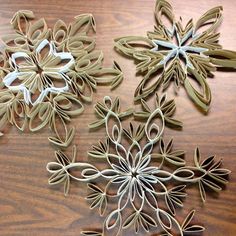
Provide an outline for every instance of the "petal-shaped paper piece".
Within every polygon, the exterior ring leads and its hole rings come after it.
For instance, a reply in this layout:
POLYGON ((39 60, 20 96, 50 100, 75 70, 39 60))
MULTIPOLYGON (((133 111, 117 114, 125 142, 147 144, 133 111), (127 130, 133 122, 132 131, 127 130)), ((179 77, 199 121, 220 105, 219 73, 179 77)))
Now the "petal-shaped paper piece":
POLYGON ((222 12, 223 8, 221 7, 216 7, 209 10, 204 14, 203 14, 200 18, 196 23, 194 29, 194 34, 198 35, 198 31, 199 29, 207 24, 209 27, 202 32, 202 34, 208 34, 215 31, 218 26, 219 26, 221 22, 223 17, 222 16, 222 12))
POLYGON ((29 27, 29 22, 27 21, 35 18, 33 17, 35 17, 33 12, 29 10, 21 10, 16 12, 10 22, 15 30, 18 32, 22 33, 26 35, 29 27))
POLYGON ((161 25, 161 26, 170 31, 172 30, 174 21, 175 21, 175 17, 173 13, 173 10, 171 4, 164 0, 158 0, 156 1, 155 12, 155 17, 157 22, 157 26, 161 25), (170 24, 168 25, 164 25, 166 24, 166 20, 169 21, 170 24), (162 19, 165 18, 165 20, 162 19))
POLYGON ((137 36, 126 36, 128 37, 124 37, 115 39, 115 45, 116 49, 128 56, 133 56, 133 54, 146 49, 147 48, 153 48, 154 46, 153 42, 145 37, 137 36))
POLYGON ((69 36, 77 36, 79 35, 88 33, 90 29, 93 29, 94 32, 96 32, 96 23, 94 18, 92 14, 81 14, 75 17, 75 21, 70 24, 69 29, 69 36))
POLYGON ((46 20, 42 18, 37 21, 33 23, 30 24, 27 33, 27 37, 31 42, 34 46, 32 46, 33 48, 36 44, 37 46, 42 40, 47 39, 49 38, 50 32, 47 26, 46 20))
POLYGON ((197 105, 205 111, 208 111, 210 102, 211 102, 211 92, 208 83, 206 82, 206 78, 201 75, 197 72, 196 71, 189 68, 188 71, 189 71, 189 75, 194 77, 194 78, 201 87, 201 92, 198 91, 192 83, 191 83, 189 78, 186 78, 184 82, 184 85, 187 93, 196 105, 197 105))
POLYGON ((52 38, 55 45, 57 49, 58 50, 62 50, 64 46, 68 36, 68 28, 65 22, 64 21, 59 19, 55 24, 52 31, 52 38))
POLYGON ((211 62, 216 65, 219 66, 223 67, 236 68, 236 52, 228 50, 220 49, 216 50, 209 50, 203 53, 208 56, 209 56, 211 62))

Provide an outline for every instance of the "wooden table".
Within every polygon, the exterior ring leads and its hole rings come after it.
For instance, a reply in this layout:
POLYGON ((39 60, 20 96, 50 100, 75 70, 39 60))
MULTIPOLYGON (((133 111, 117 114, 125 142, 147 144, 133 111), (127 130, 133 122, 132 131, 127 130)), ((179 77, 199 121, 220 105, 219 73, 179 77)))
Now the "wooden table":
MULTIPOLYGON (((6 130, 6 134, 0 140, 0 236, 12 235, 53 235, 78 235, 81 230, 91 226, 98 228, 102 225, 104 219, 100 218, 96 210, 89 210, 88 203, 84 200, 87 190, 84 184, 73 183, 68 197, 64 197, 62 187, 48 187, 47 180, 49 176, 45 168, 48 162, 54 160, 53 147, 49 145, 47 138, 50 132, 47 128, 38 133, 21 133, 14 128, 9 126, 6 130)), ((204 235, 215 236, 236 236, 236 151, 236 73, 224 71, 217 71, 213 79, 208 79, 212 92, 213 97, 211 109, 207 117, 198 111, 187 96, 183 88, 176 97, 177 107, 176 117, 180 118, 184 124, 184 131, 175 131, 168 128, 164 135, 175 139, 175 147, 187 150, 186 161, 192 164, 194 147, 199 146, 204 157, 213 154, 224 159, 224 167, 231 169, 230 184, 218 195, 208 195, 206 204, 202 205, 197 188, 192 188, 187 191, 189 195, 184 202, 185 208, 177 210, 177 216, 181 219, 192 208, 197 209, 195 221, 199 223, 203 223, 206 228, 204 235)), ((147 31, 153 29, 154 21, 153 13, 154 9, 154 0, 74 0, 27 0, 23 1, 9 0, 0 0, 0 35, 2 36, 11 31, 10 20, 14 13, 20 9, 28 9, 33 10, 37 18, 44 17, 50 26, 58 19, 62 19, 68 23, 78 14, 90 12, 94 15, 97 23, 97 49, 103 49, 105 56, 105 65, 111 65, 114 59, 119 63, 125 73, 125 80, 116 90, 112 91, 107 87, 103 86, 99 87, 94 95, 94 100, 91 105, 87 105, 84 113, 73 121, 77 131, 75 139, 79 152, 76 160, 87 161, 87 150, 100 139, 104 138, 104 130, 100 129, 96 134, 89 132, 87 125, 95 119, 93 104, 102 99, 104 95, 120 96, 123 109, 133 106, 133 93, 141 78, 140 76, 135 76, 135 66, 132 60, 128 60, 115 52, 113 48, 113 38, 128 35, 145 35, 147 31)), ((182 16, 184 23, 192 16, 195 20, 208 9, 218 5, 224 5, 224 21, 220 28, 221 36, 220 42, 227 49, 236 50, 236 35, 235 31, 236 19, 236 6, 233 0, 206 0, 191 1, 177 0, 172 2, 177 17, 182 16)), ((174 91, 171 87, 168 91, 171 97, 174 91)), ((124 235, 133 235, 133 233, 124 232, 124 235)), ((154 230, 151 235, 157 235, 154 230)))

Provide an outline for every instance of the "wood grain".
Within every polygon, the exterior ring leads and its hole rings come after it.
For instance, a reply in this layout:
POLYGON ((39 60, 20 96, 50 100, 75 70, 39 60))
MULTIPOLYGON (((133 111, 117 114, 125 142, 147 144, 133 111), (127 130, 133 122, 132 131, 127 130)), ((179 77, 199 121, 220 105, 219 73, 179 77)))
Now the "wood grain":
MULTIPOLYGON (((47 162, 54 160, 53 148, 49 144, 47 140, 49 133, 48 128, 36 134, 18 132, 14 127, 7 127, 7 133, 0 141, 0 236, 37 235, 57 236, 62 235, 78 235, 81 230, 92 226, 96 228, 102 225, 103 219, 98 216, 98 212, 89 210, 88 205, 84 199, 87 190, 85 185, 74 183, 71 187, 70 195, 64 198, 62 188, 52 188, 47 185, 48 174, 45 169, 47 162)), ((204 235, 215 236, 236 236, 236 114, 236 73, 220 71, 215 74, 214 78, 208 80, 212 91, 213 99, 211 109, 207 117, 201 114, 194 106, 182 88, 176 97, 177 107, 176 117, 180 118, 184 123, 183 131, 166 130, 166 137, 173 137, 175 141, 175 147, 187 150, 186 161, 191 163, 195 146, 199 146, 203 156, 214 154, 224 159, 224 166, 232 170, 229 186, 218 196, 208 196, 206 205, 202 205, 198 192, 195 188, 188 190, 188 197, 185 202, 185 208, 176 212, 180 219, 192 208, 196 209, 196 222, 203 223, 206 228, 204 235)), ((153 30, 154 20, 153 14, 154 0, 76 0, 27 0, 23 1, 11 0, 0 0, 0 37, 11 30, 9 22, 14 12, 20 9, 28 9, 33 10, 37 18, 44 17, 51 26, 59 18, 69 23, 77 14, 90 12, 94 15, 97 22, 97 49, 103 49, 105 56, 105 65, 111 65, 114 59, 121 65, 126 77, 121 86, 112 92, 106 87, 100 86, 94 96, 94 101, 91 105, 87 105, 84 113, 72 122, 77 130, 75 141, 79 150, 77 159, 87 161, 87 150, 100 139, 104 136, 104 129, 100 130, 95 134, 88 131, 87 125, 96 118, 92 108, 94 103, 102 99, 104 95, 120 96, 124 109, 133 105, 133 93, 141 78, 135 75, 135 67, 133 62, 117 54, 113 49, 113 38, 128 35, 145 35, 147 30, 153 30)), ((172 1, 177 18, 180 14, 185 22, 191 17, 196 19, 207 10, 217 5, 224 5, 224 21, 220 28, 221 34, 221 44, 228 49, 236 49, 236 20, 235 16, 236 6, 233 0, 197 0, 192 1, 184 0, 172 1)), ((134 235, 129 232, 124 232, 124 235, 134 235)), ((173 94, 173 89, 169 88, 169 94, 173 94)), ((158 235, 153 231, 153 235, 158 235)))

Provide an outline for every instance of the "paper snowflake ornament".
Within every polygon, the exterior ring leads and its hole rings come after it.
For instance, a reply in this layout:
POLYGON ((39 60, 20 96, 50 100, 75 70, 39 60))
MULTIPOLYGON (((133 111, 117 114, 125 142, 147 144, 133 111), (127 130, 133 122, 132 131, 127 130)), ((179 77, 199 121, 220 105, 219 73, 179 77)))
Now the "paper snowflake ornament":
POLYGON ((120 111, 120 107, 119 98, 112 101, 110 97, 105 97, 104 102, 96 104, 95 109, 99 119, 90 125, 91 128, 95 128, 105 125, 106 131, 106 137, 105 141, 93 146, 92 150, 88 153, 90 157, 94 158, 100 163, 105 163, 106 167, 98 167, 89 163, 75 162, 76 151, 74 146, 72 160, 60 151, 56 152, 56 161, 48 163, 47 169, 50 174, 49 183, 51 185, 64 184, 64 193, 68 195, 70 180, 88 182, 89 194, 86 199, 90 202, 90 208, 98 208, 101 215, 106 215, 102 231, 83 231, 82 235, 91 236, 120 235, 122 231, 133 226, 136 233, 142 229, 148 232, 150 228, 161 228, 164 235, 172 235, 175 233, 179 235, 185 235, 189 233, 198 233, 203 231, 204 227, 197 225, 192 225, 191 221, 195 211, 190 212, 183 223, 179 222, 175 217, 176 213, 176 207, 183 207, 183 201, 186 196, 185 188, 190 184, 194 184, 198 186, 202 200, 205 201, 206 197, 206 193, 205 189, 209 188, 217 192, 222 190, 221 186, 227 183, 226 177, 231 171, 221 168, 221 160, 215 162, 215 157, 211 156, 201 162, 200 150, 196 148, 194 156, 195 166, 188 166, 183 158, 184 150, 173 150, 173 139, 166 143, 163 138, 164 130, 166 125, 179 125, 180 123, 173 119, 172 114, 166 115, 166 104, 172 104, 174 107, 173 101, 169 102, 165 96, 159 99, 157 95, 157 101, 155 109, 152 111, 144 104, 143 111, 135 112, 135 117, 140 117, 146 120, 145 124, 136 125, 131 122, 128 129, 124 128, 121 120, 132 114, 130 109, 123 112, 120 111), (108 210, 107 206, 109 205, 110 201, 115 202, 113 205, 113 210, 108 210), (164 199, 165 207, 161 203, 164 199), (155 149, 159 146, 159 152, 155 149))
POLYGON ((20 129, 24 130, 28 122, 30 131, 37 131, 48 125, 54 133, 56 137, 49 137, 49 141, 57 145, 64 147, 68 146, 72 139, 74 134, 74 128, 67 129, 67 124, 73 116, 79 115, 84 110, 83 101, 90 102, 98 83, 109 83, 113 88, 119 84, 123 78, 123 73, 115 62, 113 68, 105 68, 102 66, 103 56, 103 52, 95 50, 95 41, 94 37, 90 36, 90 31, 95 31, 96 27, 94 17, 90 14, 83 14, 75 17, 74 21, 67 25, 64 21, 58 20, 52 28, 48 28, 46 21, 42 19, 35 21, 33 12, 27 10, 23 10, 16 13, 11 20, 15 33, 2 37, 5 44, 4 50, 0 56, 0 77, 1 81, 0 98, 0 127, 1 131, 8 122, 20 129), (59 126, 64 127, 64 134, 59 132, 59 126))
POLYGON ((216 31, 222 20, 222 7, 216 7, 208 11, 200 17, 198 21, 194 24, 192 18, 184 27, 181 21, 176 20, 172 7, 166 0, 156 0, 155 12, 156 24, 153 32, 148 32, 147 37, 137 36, 132 36, 122 37, 115 40, 115 48, 121 53, 131 57, 137 62, 137 72, 143 74, 144 77, 138 86, 135 92, 134 99, 139 100, 146 97, 159 89, 161 85, 164 91, 173 80, 177 89, 182 85, 193 102, 203 110, 208 111, 211 101, 211 91, 206 79, 219 67, 225 67, 236 68, 236 52, 223 49, 218 42, 220 34, 216 31), (169 21, 171 26, 169 28, 167 21, 169 21), (197 83, 192 83, 193 79, 197 83))

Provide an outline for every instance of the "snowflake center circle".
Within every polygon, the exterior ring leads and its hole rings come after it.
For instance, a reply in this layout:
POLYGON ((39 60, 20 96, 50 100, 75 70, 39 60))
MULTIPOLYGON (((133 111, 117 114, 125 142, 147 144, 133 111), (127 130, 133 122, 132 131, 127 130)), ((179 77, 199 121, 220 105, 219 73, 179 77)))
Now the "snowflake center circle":
POLYGON ((136 170, 132 170, 131 173, 132 178, 137 178, 138 174, 139 175, 136 170))
POLYGON ((41 67, 37 62, 36 64, 36 68, 37 66, 36 73, 41 77, 42 76, 44 69, 43 71, 43 67, 42 69, 41 67))

